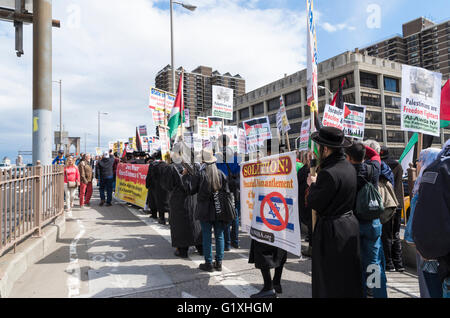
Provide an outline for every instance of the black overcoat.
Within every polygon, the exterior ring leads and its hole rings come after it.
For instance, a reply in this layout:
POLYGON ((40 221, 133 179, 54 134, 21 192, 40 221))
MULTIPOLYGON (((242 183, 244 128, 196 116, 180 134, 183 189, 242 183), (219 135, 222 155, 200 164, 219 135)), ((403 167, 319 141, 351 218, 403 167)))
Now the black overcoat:
POLYGON ((359 223, 352 212, 355 202, 357 183, 356 172, 354 168, 345 158, 343 151, 338 151, 326 158, 320 165, 320 171, 317 178, 317 182, 311 185, 307 201, 309 206, 317 212, 318 218, 313 235, 312 264, 312 297, 317 298, 358 298, 363 297, 361 264, 360 255, 359 223))
POLYGON ((287 257, 287 252, 284 250, 277 247, 262 243, 252 239, 251 244, 249 255, 249 264, 255 264, 255 267, 259 269, 269 269, 276 268, 282 266, 286 263, 287 257))
POLYGON ((181 175, 183 168, 181 165, 171 164, 171 165, 160 166, 162 176, 161 185, 165 190, 169 192, 170 221, 171 237, 173 247, 185 247, 202 245, 201 226, 199 221, 195 220, 195 214, 197 202, 197 196, 188 194, 188 193, 183 185, 181 175))
POLYGON ((155 161, 150 163, 148 172, 146 180, 146 187, 149 191, 150 195, 150 201, 153 201, 148 205, 152 208, 156 206, 157 211, 161 213, 170 212, 169 201, 169 192, 161 186, 161 183, 164 178, 164 176, 161 171, 161 167, 167 166, 167 163, 163 161, 155 161))

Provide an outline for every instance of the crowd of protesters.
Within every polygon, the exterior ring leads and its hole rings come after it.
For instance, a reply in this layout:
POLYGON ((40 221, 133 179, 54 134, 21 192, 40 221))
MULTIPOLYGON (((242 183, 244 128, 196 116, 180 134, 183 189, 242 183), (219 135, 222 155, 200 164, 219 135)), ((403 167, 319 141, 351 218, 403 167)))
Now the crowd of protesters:
MULTIPOLYGON (((343 132, 334 128, 324 127, 310 137, 318 146, 316 152, 298 152, 297 167, 299 218, 306 231, 304 237, 309 246, 301 252, 312 259, 312 296, 319 298, 349 297, 356 298, 388 298, 386 272, 405 272, 400 234, 402 215, 404 209, 403 184, 404 170, 397 160, 392 159, 388 149, 374 140, 354 141, 345 138, 343 132)), ((182 140, 174 144, 169 158, 162 158, 160 151, 150 156, 144 153, 119 159, 106 151, 102 157, 85 154, 76 160, 72 157, 65 158, 62 153, 55 159, 54 164, 65 164, 65 193, 68 211, 73 207, 75 191, 78 187, 81 208, 90 205, 94 177, 99 187, 101 205, 111 206, 118 162, 149 165, 146 186, 148 193, 145 211, 162 225, 169 223, 172 243, 177 257, 189 258, 189 247, 195 247, 197 253, 204 256, 204 262, 198 268, 203 271, 221 271, 224 253, 232 248, 239 249, 240 199, 240 163, 249 157, 242 158, 231 150, 228 137, 220 136, 216 150, 207 148, 195 153, 182 140), (214 231, 215 256, 212 249, 212 235, 214 231)), ((417 266, 421 296, 437 298, 449 297, 450 273, 450 164, 450 140, 443 149, 424 149, 416 162, 418 176, 411 194, 411 211, 405 233, 405 242, 417 245, 417 266), (434 202, 427 201, 424 191, 434 192, 434 202), (417 222, 418 214, 438 221, 417 222), (425 209, 421 202, 428 202, 432 208, 425 209), (428 167, 434 167, 433 174, 426 174, 428 167), (435 236, 423 234, 437 231, 441 230, 435 236)), ((273 298, 282 293, 281 280, 288 253, 281 249, 252 239, 248 261, 261 271, 264 282, 263 289, 251 298, 273 298)), ((267 140, 263 151, 257 153, 258 158, 284 152, 284 147, 267 140)))

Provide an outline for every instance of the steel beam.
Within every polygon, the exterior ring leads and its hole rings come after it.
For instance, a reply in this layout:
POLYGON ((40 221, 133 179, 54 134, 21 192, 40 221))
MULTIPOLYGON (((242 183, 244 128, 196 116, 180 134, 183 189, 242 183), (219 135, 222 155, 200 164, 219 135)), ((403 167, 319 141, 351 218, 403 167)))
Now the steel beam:
MULTIPOLYGON (((33 22, 33 14, 31 13, 16 13, 14 10, 5 8, 0 8, 0 20, 3 20, 11 22, 17 21, 18 22, 22 22, 28 24, 34 23, 33 22)), ((52 20, 52 26, 55 27, 60 28, 61 24, 60 20, 52 20)))

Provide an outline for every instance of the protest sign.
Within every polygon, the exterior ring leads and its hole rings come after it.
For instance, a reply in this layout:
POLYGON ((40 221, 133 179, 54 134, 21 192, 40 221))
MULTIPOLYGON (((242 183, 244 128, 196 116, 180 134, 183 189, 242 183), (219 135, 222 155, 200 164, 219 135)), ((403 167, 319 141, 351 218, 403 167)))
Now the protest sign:
POLYGON ((161 155, 164 156, 170 155, 170 139, 168 135, 168 130, 166 127, 160 126, 158 127, 159 131, 159 136, 161 152, 161 155))
POLYGON ((270 127, 270 123, 267 116, 259 118, 248 120, 243 123, 244 128, 246 137, 246 145, 248 153, 252 153, 258 151, 258 147, 264 146, 264 141, 268 139, 272 139, 272 136, 270 127))
POLYGON ((143 208, 145 207, 147 196, 146 179, 148 171, 148 165, 144 165, 128 164, 120 163, 118 166, 116 176, 116 187, 115 196, 119 199, 143 208))
POLYGON ((295 255, 300 256, 301 249, 299 217, 298 210, 298 185, 295 165, 296 161, 296 153, 292 152, 263 158, 256 161, 250 161, 241 164, 240 186, 241 192, 241 219, 242 229, 248 232, 253 240, 283 249, 295 255))
POLYGON ((190 128, 190 116, 189 109, 187 108, 184 109, 185 114, 185 118, 184 127, 186 128, 190 128))
POLYGON ((326 104, 323 116, 322 123, 323 126, 332 127, 338 128, 339 130, 343 130, 344 109, 341 109, 337 107, 326 104))
POLYGON ((98 156, 102 156, 102 152, 101 148, 96 147, 96 155, 98 156))
POLYGON ((278 131, 282 134, 284 134, 288 132, 291 128, 289 124, 284 103, 283 97, 281 95, 280 100, 280 108, 277 113, 276 118, 278 131))
POLYGON ((425 69, 406 65, 402 65, 401 124, 401 129, 405 131, 416 132, 439 137, 440 135, 440 116, 441 86, 442 74, 429 71, 425 69))
POLYGON ((141 125, 138 127, 139 133, 139 135, 142 136, 147 136, 147 126, 145 125, 141 125))
POLYGON ((212 116, 228 120, 233 120, 233 89, 228 88, 220 86, 213 85, 212 88, 212 116))
POLYGON ((224 126, 224 135, 228 136, 230 138, 230 142, 228 146, 234 151, 232 152, 238 152, 238 131, 237 126, 224 126))
POLYGON ((200 138, 204 140, 208 140, 209 138, 209 132, 208 119, 205 117, 197 117, 197 132, 200 138))
POLYGON ((344 103, 344 117, 343 124, 344 128, 343 128, 345 136, 357 139, 364 139, 365 122, 365 118, 366 110, 365 106, 361 106, 352 104, 344 103))
POLYGON ((222 133, 222 120, 221 118, 213 117, 208 117, 208 121, 209 137, 212 138, 218 139, 218 138, 222 133))
POLYGON ((309 148, 310 128, 311 123, 309 119, 302 122, 300 137, 299 149, 297 150, 302 151, 307 151, 309 148))
POLYGON ((238 143, 238 153, 244 155, 247 153, 246 145, 246 141, 245 130, 241 128, 239 128, 238 143))
POLYGON ((149 151, 149 137, 145 136, 143 137, 141 137, 142 143, 141 142, 142 146, 142 151, 147 152, 149 151))
POLYGON ((160 142, 158 137, 152 136, 153 137, 149 137, 149 152, 152 153, 157 151, 161 149, 160 142))

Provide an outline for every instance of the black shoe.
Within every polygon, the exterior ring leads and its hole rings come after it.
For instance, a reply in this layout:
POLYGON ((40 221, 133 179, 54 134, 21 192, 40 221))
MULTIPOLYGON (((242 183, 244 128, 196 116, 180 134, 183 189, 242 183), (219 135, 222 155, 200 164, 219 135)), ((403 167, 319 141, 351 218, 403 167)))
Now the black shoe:
POLYGON ((303 256, 310 257, 312 257, 312 248, 310 245, 309 247, 301 252, 303 256))
POLYGON ((232 242, 231 246, 236 249, 239 249, 239 245, 237 244, 233 244, 232 242))
POLYGON ((166 221, 163 219, 159 219, 158 222, 159 224, 166 225, 166 221))
POLYGON ((281 284, 274 284, 273 287, 276 293, 278 294, 282 294, 282 289, 281 284))
POLYGON ((212 272, 214 271, 213 265, 210 263, 204 263, 199 265, 199 269, 203 271, 212 272))
POLYGON ((112 206, 112 204, 110 203, 106 203, 107 208, 108 207, 112 206))
POLYGON ((182 258, 188 258, 188 253, 186 251, 182 252, 178 249, 177 248, 174 254, 176 256, 182 258))
POLYGON ((396 270, 394 266, 386 266, 385 271, 388 272, 395 272, 396 270))
POLYGON ((158 216, 155 214, 151 214, 150 217, 154 219, 158 219, 158 216))
POLYGON ((277 298, 276 292, 273 289, 265 291, 263 290, 256 294, 251 295, 250 298, 277 298))
POLYGON ((222 271, 222 264, 221 260, 220 262, 216 260, 216 262, 215 260, 213 266, 216 271, 222 271))
POLYGON ((227 252, 230 251, 230 247, 225 247, 224 250, 225 251, 227 252))
POLYGON ((101 201, 99 205, 99 206, 103 206, 105 203, 105 201, 101 201))
POLYGON ((398 266, 400 267, 396 267, 395 270, 397 272, 401 272, 401 273, 405 272, 405 268, 402 266, 398 266))

